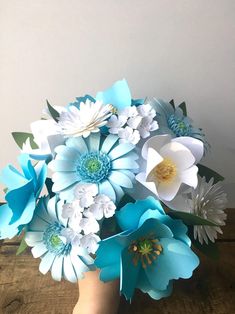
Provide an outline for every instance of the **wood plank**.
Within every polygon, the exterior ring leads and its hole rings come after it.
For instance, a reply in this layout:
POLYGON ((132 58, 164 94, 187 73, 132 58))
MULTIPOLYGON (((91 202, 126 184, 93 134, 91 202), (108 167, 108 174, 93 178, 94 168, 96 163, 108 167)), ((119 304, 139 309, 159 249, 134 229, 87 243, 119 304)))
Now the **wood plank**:
MULTIPOLYGON (((141 293, 136 294, 131 305, 122 299, 119 314, 154 314, 158 313, 165 314, 179 313, 202 314, 230 314, 235 313, 235 274, 234 270, 235 250, 235 243, 231 242, 227 243, 222 242, 218 243, 221 254, 220 261, 213 261, 201 256, 201 265, 195 272, 193 277, 188 280, 180 280, 175 282, 173 294, 169 298, 158 301, 154 301, 146 295, 141 293)), ((38 270, 39 260, 33 259, 29 253, 15 257, 15 247, 12 245, 5 245, 0 248, 0 313, 5 314, 11 313, 22 314, 71 314, 73 307, 76 302, 78 292, 76 286, 67 282, 58 283, 52 280, 49 274, 45 276, 41 275, 38 270)))

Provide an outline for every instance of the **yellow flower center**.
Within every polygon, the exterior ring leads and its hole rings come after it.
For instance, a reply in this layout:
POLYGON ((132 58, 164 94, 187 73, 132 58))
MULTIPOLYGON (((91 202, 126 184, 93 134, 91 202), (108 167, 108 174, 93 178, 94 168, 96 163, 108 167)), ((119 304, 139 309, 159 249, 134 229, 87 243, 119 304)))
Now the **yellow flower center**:
POLYGON ((177 169, 175 164, 171 159, 167 158, 166 158, 154 168, 153 173, 154 176, 158 182, 167 183, 171 182, 176 176, 177 172, 177 169))
POLYGON ((149 239, 148 237, 144 237, 137 240, 133 241, 129 247, 129 252, 134 255, 133 256, 133 263, 136 267, 139 261, 140 261, 143 268, 147 268, 147 265, 151 265, 154 259, 155 260, 162 252, 162 247, 160 244, 158 239, 149 239))

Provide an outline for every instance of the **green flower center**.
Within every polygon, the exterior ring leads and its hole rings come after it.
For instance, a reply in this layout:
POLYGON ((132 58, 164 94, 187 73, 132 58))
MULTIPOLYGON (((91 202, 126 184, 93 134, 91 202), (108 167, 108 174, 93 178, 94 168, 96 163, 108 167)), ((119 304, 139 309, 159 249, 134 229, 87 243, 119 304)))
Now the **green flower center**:
POLYGON ((51 246, 56 248, 56 247, 60 246, 63 242, 62 241, 59 237, 58 235, 52 235, 50 239, 49 239, 51 246))
POLYGON ((94 173, 100 170, 101 168, 101 163, 98 159, 94 158, 90 158, 92 159, 87 160, 86 165, 87 170, 91 173, 94 173))
POLYGON ((129 247, 129 253, 133 255, 133 263, 136 267, 140 261, 142 266, 142 267, 146 269, 147 265, 151 265, 154 260, 161 254, 163 249, 158 239, 153 239, 148 236, 132 241, 132 242, 129 247))

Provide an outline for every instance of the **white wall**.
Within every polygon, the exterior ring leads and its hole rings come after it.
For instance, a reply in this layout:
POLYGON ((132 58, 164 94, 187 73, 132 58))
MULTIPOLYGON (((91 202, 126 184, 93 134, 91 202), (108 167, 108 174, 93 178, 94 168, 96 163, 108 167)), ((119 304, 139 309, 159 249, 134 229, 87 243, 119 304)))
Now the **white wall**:
POLYGON ((153 95, 168 100, 174 97, 178 102, 186 100, 190 114, 198 125, 204 129, 213 148, 211 155, 207 157, 207 163, 226 176, 230 191, 235 191, 235 16, 235 0, 229 0, 85 0, 0 0, 0 112, 1 150, 0 165, 1 169, 7 162, 15 162, 17 149, 10 135, 13 130, 29 131, 29 122, 38 119, 47 97, 53 104, 64 105, 78 96, 88 92, 92 94, 109 86, 116 80, 125 77, 128 81, 134 96, 139 97, 153 95))

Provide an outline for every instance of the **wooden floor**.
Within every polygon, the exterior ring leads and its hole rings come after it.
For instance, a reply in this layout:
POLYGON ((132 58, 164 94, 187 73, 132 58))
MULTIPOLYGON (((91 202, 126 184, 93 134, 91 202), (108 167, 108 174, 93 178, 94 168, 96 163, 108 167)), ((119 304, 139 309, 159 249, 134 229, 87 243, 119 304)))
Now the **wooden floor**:
MULTIPOLYGON (((235 314, 235 210, 228 210, 229 217, 227 226, 225 227, 224 234, 218 241, 220 253, 220 259, 217 261, 210 260, 200 255, 201 263, 200 267, 194 272, 193 278, 186 280, 180 280, 175 283, 173 293, 171 297, 158 301, 153 301, 146 295, 137 292, 130 306, 123 298, 120 307, 119 314, 182 314, 235 314)), ((72 310, 77 298, 77 290, 76 286, 67 282, 58 283, 52 280, 49 274, 46 276, 41 275, 38 270, 39 261, 32 258, 29 253, 16 257, 16 242, 5 242, 0 245, 0 314, 8 313, 31 314, 71 314, 72 310)))

